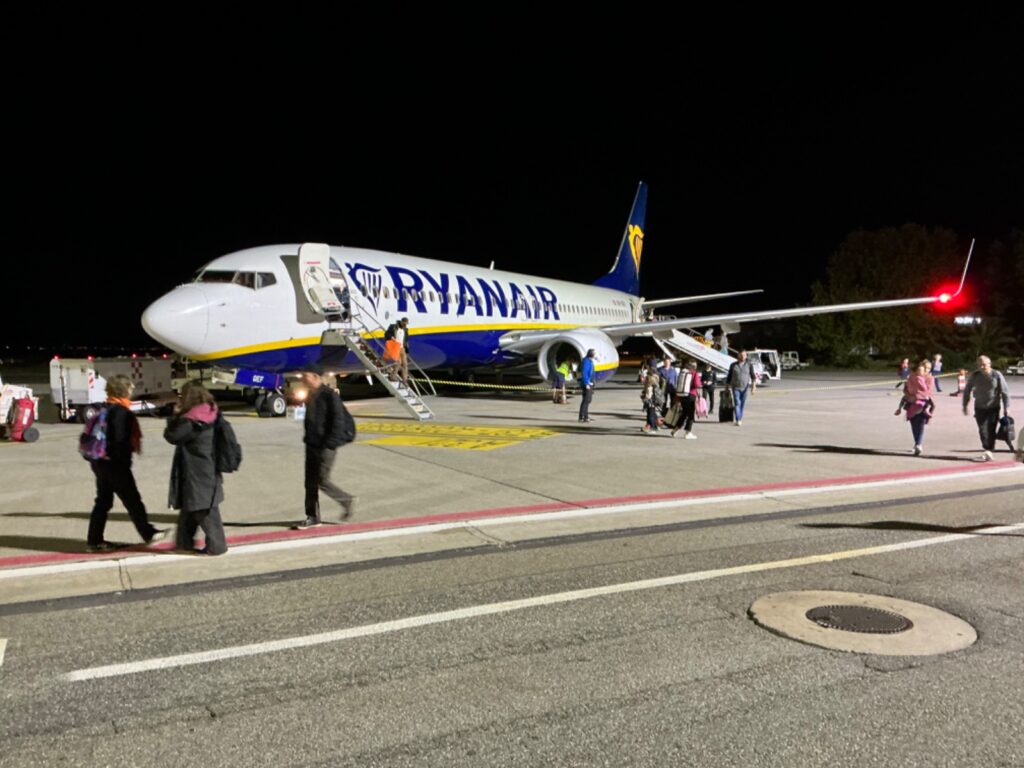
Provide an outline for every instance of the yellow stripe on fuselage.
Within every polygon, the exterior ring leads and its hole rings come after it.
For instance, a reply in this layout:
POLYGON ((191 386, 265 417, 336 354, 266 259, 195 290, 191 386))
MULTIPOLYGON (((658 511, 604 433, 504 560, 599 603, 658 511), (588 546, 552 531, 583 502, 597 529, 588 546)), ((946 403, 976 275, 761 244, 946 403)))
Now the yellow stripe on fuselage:
MULTIPOLYGON (((576 324, 525 323, 514 327, 503 325, 470 325, 436 326, 424 328, 411 328, 407 331, 413 336, 419 335, 470 332, 495 331, 511 332, 522 330, 557 330, 581 328, 600 328, 600 325, 589 326, 576 324)), ((256 353, 319 344, 320 336, 314 336, 238 347, 190 357, 196 361, 210 361, 256 353)), ((384 336, 384 330, 360 334, 365 338, 380 338, 384 336)), ((596 370, 605 370, 599 365, 596 370)))

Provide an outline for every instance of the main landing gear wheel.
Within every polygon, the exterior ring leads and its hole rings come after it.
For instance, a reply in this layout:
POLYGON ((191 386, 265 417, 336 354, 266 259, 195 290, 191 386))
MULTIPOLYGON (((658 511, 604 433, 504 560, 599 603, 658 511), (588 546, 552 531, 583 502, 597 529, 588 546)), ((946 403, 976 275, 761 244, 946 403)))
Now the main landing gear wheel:
POLYGON ((262 402, 257 397, 257 412, 260 417, 280 417, 285 415, 287 408, 287 403, 284 397, 278 393, 272 393, 263 398, 262 402))

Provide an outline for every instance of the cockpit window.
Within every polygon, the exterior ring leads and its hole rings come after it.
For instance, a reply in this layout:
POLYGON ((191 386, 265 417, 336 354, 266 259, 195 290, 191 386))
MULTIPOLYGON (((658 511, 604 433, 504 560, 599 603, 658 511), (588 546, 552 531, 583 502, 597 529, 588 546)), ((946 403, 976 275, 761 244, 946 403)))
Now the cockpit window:
POLYGON ((197 275, 196 282, 213 283, 230 283, 234 281, 235 271, 211 270, 205 270, 197 275))
POLYGON ((258 288, 264 288, 276 284, 276 276, 272 273, 258 273, 259 277, 258 288))
POLYGON ((255 290, 256 288, 256 272, 244 272, 240 271, 240 272, 235 273, 233 281, 236 284, 255 290))

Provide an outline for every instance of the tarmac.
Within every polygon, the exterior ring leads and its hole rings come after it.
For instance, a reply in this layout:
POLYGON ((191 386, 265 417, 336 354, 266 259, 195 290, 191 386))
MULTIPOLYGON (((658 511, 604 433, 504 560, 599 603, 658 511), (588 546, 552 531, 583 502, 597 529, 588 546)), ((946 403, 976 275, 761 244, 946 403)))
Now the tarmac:
MULTIPOLYGON (((578 398, 557 406, 546 393, 515 390, 468 390, 430 400, 436 420, 413 422, 388 397, 363 397, 347 400, 358 426, 358 441, 341 449, 333 480, 358 497, 355 517, 342 524, 328 499, 322 499, 325 526, 311 531, 291 530, 303 516, 301 420, 256 418, 239 402, 224 405, 245 452, 240 471, 225 477, 226 500, 221 507, 232 551, 219 559, 173 553, 168 542, 151 549, 142 546, 122 507, 116 502, 105 536, 127 547, 113 554, 86 555, 83 543, 95 487, 90 469, 75 451, 80 425, 41 423, 38 443, 0 445, 0 604, 120 591, 492 545, 502 541, 703 519, 776 514, 800 508, 813 493, 815 505, 849 500, 882 501, 915 482, 923 489, 984 487, 1021 482, 1021 467, 1004 445, 991 463, 982 463, 974 419, 962 416, 959 399, 939 394, 936 416, 927 428, 924 457, 912 456, 909 424, 893 414, 899 397, 893 381, 875 374, 812 370, 790 373, 754 394, 741 427, 711 419, 696 423, 696 441, 640 432, 644 421, 635 375, 625 370, 595 393, 590 424, 577 422, 578 398)), ((173 527, 177 513, 165 506, 173 448, 162 439, 163 421, 142 417, 143 451, 133 469, 152 521, 159 527, 173 527)), ((1009 378, 1013 400, 1024 397, 1024 383, 1009 378)))

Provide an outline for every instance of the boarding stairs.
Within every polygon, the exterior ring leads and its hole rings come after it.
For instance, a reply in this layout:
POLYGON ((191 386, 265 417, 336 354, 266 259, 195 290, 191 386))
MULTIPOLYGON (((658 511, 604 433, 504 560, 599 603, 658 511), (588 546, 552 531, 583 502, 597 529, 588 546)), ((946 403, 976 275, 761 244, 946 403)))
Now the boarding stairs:
POLYGON ((674 360, 679 356, 694 358, 704 363, 710 364, 714 369, 723 373, 727 373, 729 368, 736 359, 713 348, 689 334, 677 329, 667 331, 655 332, 653 336, 656 343, 662 350, 674 360))
POLYGON ((396 399, 410 415, 421 421, 433 419, 434 415, 424 401, 423 396, 413 379, 410 376, 408 385, 402 383, 398 376, 395 364, 387 364, 374 349, 369 338, 364 338, 367 332, 354 321, 336 329, 329 329, 322 334, 321 345, 325 347, 345 345, 360 361, 368 372, 396 399))
MULTIPOLYGON (((365 368, 367 374, 373 376, 397 400, 410 415, 421 421, 433 419, 434 415, 423 399, 423 393, 411 377, 406 385, 398 377, 397 363, 387 363, 382 359, 384 328, 378 320, 368 294, 349 285, 343 278, 332 279, 330 249, 327 244, 305 243, 299 248, 300 276, 310 307, 328 321, 328 328, 321 336, 321 357, 334 357, 329 348, 345 347, 352 352, 365 368)), ((411 357, 407 355, 408 366, 417 372, 431 394, 437 395, 431 381, 411 357)))

